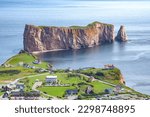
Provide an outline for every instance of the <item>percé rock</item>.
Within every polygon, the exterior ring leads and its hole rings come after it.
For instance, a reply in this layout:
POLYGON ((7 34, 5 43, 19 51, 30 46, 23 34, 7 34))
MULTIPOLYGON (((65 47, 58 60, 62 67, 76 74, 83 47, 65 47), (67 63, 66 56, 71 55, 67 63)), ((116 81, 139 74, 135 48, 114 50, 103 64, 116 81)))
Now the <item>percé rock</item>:
POLYGON ((93 23, 88 25, 84 27, 79 26, 63 27, 57 27, 39 26, 27 25, 25 26, 24 37, 24 50, 31 53, 33 52, 42 51, 47 51, 65 49, 77 49, 91 47, 102 44, 107 43, 112 43, 114 40, 115 39, 114 34, 114 26, 110 24, 106 24, 98 22, 93 22, 93 23))
POLYGON ((120 42, 124 42, 128 40, 126 31, 124 26, 121 26, 119 30, 115 40, 120 42))

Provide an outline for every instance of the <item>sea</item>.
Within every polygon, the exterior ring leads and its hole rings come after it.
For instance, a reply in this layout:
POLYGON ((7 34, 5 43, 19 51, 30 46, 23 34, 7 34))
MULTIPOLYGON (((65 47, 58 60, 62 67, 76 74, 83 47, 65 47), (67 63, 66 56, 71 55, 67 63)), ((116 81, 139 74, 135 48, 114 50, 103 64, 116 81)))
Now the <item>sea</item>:
POLYGON ((142 93, 146 94, 150 94, 150 1, 130 0, 131 1, 119 0, 114 1, 112 0, 54 0, 56 1, 50 0, 0 0, 0 65, 7 60, 7 59, 16 54, 23 48, 23 35, 25 24, 53 26, 62 26, 81 25, 83 26, 95 21, 113 24, 115 25, 115 34, 119 29, 120 25, 124 25, 126 28, 129 41, 125 43, 120 43, 116 42, 112 44, 97 46, 96 47, 78 50, 70 50, 66 51, 52 52, 42 53, 38 55, 43 61, 49 62, 53 64, 54 68, 70 68, 75 69, 87 67, 102 67, 106 64, 113 64, 121 70, 124 77, 126 81, 126 85, 142 93))

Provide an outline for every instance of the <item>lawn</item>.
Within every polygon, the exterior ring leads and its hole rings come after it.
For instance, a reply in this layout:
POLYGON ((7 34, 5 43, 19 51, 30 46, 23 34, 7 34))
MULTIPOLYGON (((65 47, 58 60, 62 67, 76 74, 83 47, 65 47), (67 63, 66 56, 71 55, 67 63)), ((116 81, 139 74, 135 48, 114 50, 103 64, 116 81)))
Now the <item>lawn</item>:
POLYGON ((47 75, 44 74, 43 76, 42 74, 39 76, 33 77, 29 78, 31 77, 26 77, 26 78, 19 81, 20 83, 24 83, 26 87, 25 89, 26 91, 30 91, 32 88, 32 87, 34 84, 37 78, 40 82, 41 81, 44 82, 47 75))
POLYGON ((5 64, 13 65, 14 66, 18 66, 20 62, 26 63, 31 65, 32 66, 40 67, 44 68, 48 68, 47 67, 48 64, 45 62, 41 62, 41 64, 33 64, 33 60, 34 62, 37 58, 34 56, 30 54, 26 53, 20 53, 22 54, 18 54, 12 57, 5 62, 5 64))
MULTIPOLYGON (((77 76, 74 74, 70 75, 72 74, 62 73, 55 73, 57 74, 52 74, 52 76, 57 76, 58 77, 58 81, 62 84, 68 84, 72 85, 73 84, 77 84, 82 82, 86 82, 87 78, 86 78, 82 76, 77 75, 77 76)), ((27 91, 28 90, 31 89, 34 84, 37 78, 39 81, 45 82, 45 80, 46 76, 51 76, 51 74, 47 74, 47 75, 35 76, 37 77, 28 78, 28 77, 22 80, 20 80, 20 82, 25 83, 28 87, 27 91), (28 82, 26 81, 29 80, 28 82)))
POLYGON ((18 78, 19 78, 30 75, 36 74, 33 69, 27 69, 20 67, 12 67, 8 68, 0 67, 0 82, 2 83, 9 80, 10 81, 12 81, 18 78))
POLYGON ((77 71, 83 74, 87 74, 85 75, 91 76, 91 75, 95 77, 97 79, 102 80, 113 83, 114 80, 114 84, 118 84, 120 81, 121 77, 121 73, 119 69, 117 68, 115 68, 111 70, 106 70, 99 68, 91 68, 89 69, 77 71))
POLYGON ((55 74, 58 76, 58 80, 61 81, 61 84, 77 84, 81 82, 84 82, 88 79, 80 75, 68 73, 69 74, 65 73, 60 73, 62 74, 55 74))
POLYGON ((97 81, 93 81, 95 82, 91 82, 91 85, 93 85, 94 91, 94 93, 100 93, 105 91, 103 90, 110 88, 114 88, 112 86, 105 84, 102 83, 97 81))
POLYGON ((25 53, 21 53, 23 54, 18 54, 14 56, 7 60, 5 64, 9 64, 14 65, 18 64, 20 62, 28 63, 32 63, 35 59, 32 55, 25 53))
POLYGON ((44 68, 46 69, 48 65, 46 62, 41 62, 41 64, 33 64, 33 61, 36 60, 36 57, 33 56, 27 53, 20 53, 22 54, 18 54, 14 56, 7 60, 4 64, 7 65, 11 65, 11 67, 8 67, 0 66, 0 83, 5 83, 6 81, 10 81, 10 82, 18 78, 19 78, 32 75, 37 74, 35 71, 35 69, 25 68, 23 66, 19 66, 20 61, 21 62, 31 65, 29 66, 34 66, 40 68, 44 68))
POLYGON ((4 92, 3 91, 2 93, 0 89, 0 97, 4 92))
POLYGON ((77 89, 75 87, 71 86, 67 87, 41 87, 37 89, 49 95, 59 97, 63 97, 65 93, 66 90, 71 89, 77 89))

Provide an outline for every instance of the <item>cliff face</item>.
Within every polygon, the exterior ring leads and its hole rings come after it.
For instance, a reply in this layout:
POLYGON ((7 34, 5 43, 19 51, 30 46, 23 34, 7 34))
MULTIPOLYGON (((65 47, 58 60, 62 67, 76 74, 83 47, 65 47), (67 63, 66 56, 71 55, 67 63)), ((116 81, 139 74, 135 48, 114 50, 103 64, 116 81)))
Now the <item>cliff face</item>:
POLYGON ((121 26, 116 37, 116 41, 123 42, 127 41, 128 40, 126 31, 124 26, 121 26))
POLYGON ((114 40, 114 26, 109 24, 105 24, 97 22, 94 22, 94 23, 87 25, 89 26, 81 27, 74 26, 70 27, 40 27, 31 25, 27 25, 25 26, 24 37, 24 50, 29 51, 27 52, 44 51, 50 50, 65 49, 77 49, 89 47, 106 43, 112 43, 114 40))

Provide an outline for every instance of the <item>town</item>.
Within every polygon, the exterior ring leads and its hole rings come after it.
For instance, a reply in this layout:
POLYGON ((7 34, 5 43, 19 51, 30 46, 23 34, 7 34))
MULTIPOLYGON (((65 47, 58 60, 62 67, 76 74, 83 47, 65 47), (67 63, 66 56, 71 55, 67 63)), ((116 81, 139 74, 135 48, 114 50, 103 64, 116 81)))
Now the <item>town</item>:
POLYGON ((0 82, 0 98, 3 100, 60 100, 58 99, 67 100, 121 100, 119 99, 126 100, 132 100, 139 99, 146 100, 150 99, 149 95, 145 95, 135 91, 129 87, 125 86, 125 81, 121 72, 118 68, 111 64, 104 65, 103 68, 85 67, 86 68, 74 69, 69 68, 65 69, 54 69, 52 65, 41 61, 32 55, 24 52, 20 52, 19 54, 13 57, 4 63, 0 68, 1 77, 0 82))

